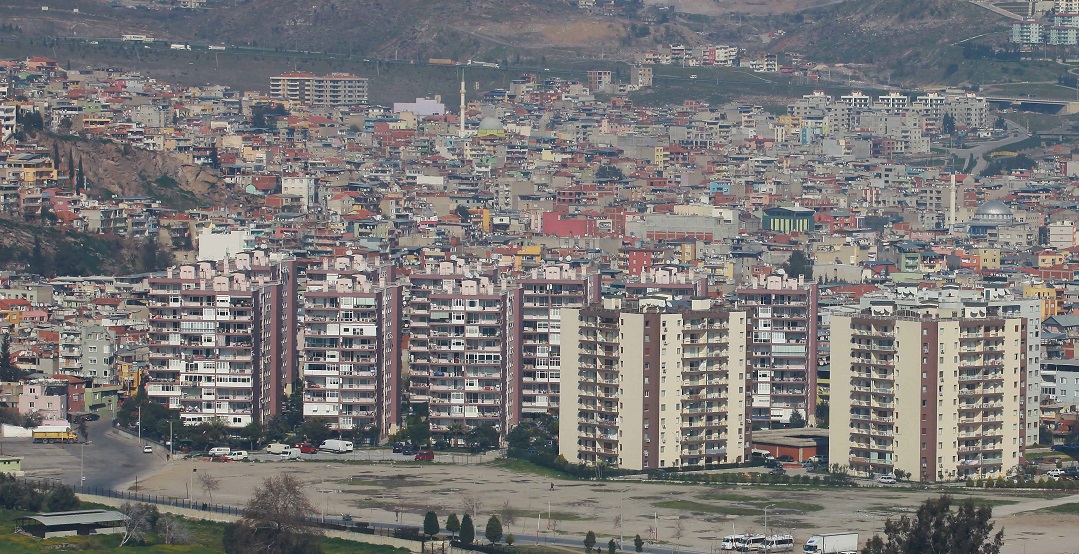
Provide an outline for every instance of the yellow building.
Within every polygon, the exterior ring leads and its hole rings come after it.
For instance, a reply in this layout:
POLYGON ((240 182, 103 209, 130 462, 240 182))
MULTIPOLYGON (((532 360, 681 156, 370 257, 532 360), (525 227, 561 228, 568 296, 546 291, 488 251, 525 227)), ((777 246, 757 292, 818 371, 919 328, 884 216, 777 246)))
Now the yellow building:
POLYGON ((1044 283, 1042 284, 1032 284, 1024 285, 1023 294, 1023 299, 1037 299, 1041 300, 1041 320, 1064 313, 1064 299, 1063 290, 1044 283))
POLYGON ((980 269, 985 270, 999 270, 1001 266, 1001 252, 999 248, 980 248, 974 249, 973 253, 979 257, 980 263, 980 269))

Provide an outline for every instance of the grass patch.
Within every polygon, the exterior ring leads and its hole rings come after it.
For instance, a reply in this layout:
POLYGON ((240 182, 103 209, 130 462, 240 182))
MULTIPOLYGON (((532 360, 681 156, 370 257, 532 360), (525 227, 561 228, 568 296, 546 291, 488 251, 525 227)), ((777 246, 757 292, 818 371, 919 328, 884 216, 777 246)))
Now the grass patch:
POLYGON ((528 461, 518 459, 506 458, 493 461, 486 465, 503 469, 516 473, 528 473, 548 478, 558 479, 575 480, 574 477, 558 470, 541 466, 528 461))
POLYGON ((752 502, 759 501, 759 498, 741 494, 729 492, 710 492, 697 495, 697 498, 704 500, 737 502, 752 502))
POLYGON ((823 510, 824 506, 817 504, 807 502, 795 501, 778 501, 772 502, 760 500, 751 503, 755 506, 758 506, 761 510, 765 506, 772 506, 769 510, 794 510, 802 512, 814 512, 823 510))
POLYGON ((1047 512, 1061 514, 1079 515, 1079 503, 1068 503, 1038 510, 1038 512, 1047 512))
POLYGON ((1020 502, 1016 500, 1002 499, 998 498, 972 497, 956 498, 956 501, 960 503, 965 503, 969 502, 979 507, 987 506, 992 507, 1018 504, 1020 502))
POLYGON ((692 501, 684 500, 670 500, 655 503, 654 506, 658 508, 662 508, 685 511, 696 513, 744 516, 742 515, 754 515, 760 513, 759 509, 731 506, 719 506, 692 501))
POLYGON ((498 509, 500 514, 508 513, 522 520, 529 520, 537 515, 544 519, 548 518, 557 521, 585 521, 592 520, 578 514, 569 512, 553 511, 549 513, 545 511, 528 510, 516 508, 511 508, 507 510, 498 509))
POLYGON ((1070 453, 1050 450, 1042 450, 1044 451, 1028 452, 1025 455, 1027 461, 1032 462, 1052 458, 1058 458, 1062 461, 1066 462, 1076 460, 1070 453))
POLYGON ((382 478, 374 477, 351 477, 345 480, 339 480, 340 483, 359 487, 367 487, 383 489, 396 489, 410 487, 428 486, 433 484, 432 483, 418 479, 405 475, 397 475, 382 478))

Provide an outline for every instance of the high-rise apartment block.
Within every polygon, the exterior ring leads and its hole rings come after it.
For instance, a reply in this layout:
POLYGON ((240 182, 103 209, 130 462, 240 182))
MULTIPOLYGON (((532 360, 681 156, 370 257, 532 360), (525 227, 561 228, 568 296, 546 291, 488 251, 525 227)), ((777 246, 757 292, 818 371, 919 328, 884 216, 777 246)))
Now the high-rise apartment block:
POLYGON ((394 284, 394 266, 370 265, 362 257, 324 257, 320 263, 304 270, 305 284, 302 294, 302 315, 299 363, 303 386, 303 411, 305 418, 324 418, 331 429, 371 431, 384 435, 398 421, 400 381, 402 303, 400 286, 394 284))
POLYGON ((878 301, 858 315, 833 316, 831 328, 830 462, 847 466, 856 475, 889 474, 901 469, 922 481, 1003 476, 1021 464, 1027 433, 1028 318, 1007 306, 985 302, 966 302, 935 305, 878 301))
POLYGON ((673 301, 663 298, 634 301, 607 297, 601 306, 562 310, 561 395, 559 418, 560 453, 569 460, 636 470, 700 466, 746 460, 750 430, 746 374, 747 314, 715 308, 709 300, 673 301))
POLYGON ((598 272, 590 272, 587 266, 575 267, 568 264, 559 264, 531 270, 526 276, 516 280, 514 290, 518 321, 514 326, 517 332, 515 338, 518 345, 513 363, 518 381, 516 388, 520 397, 514 422, 541 414, 557 416, 560 396, 561 326, 563 312, 570 308, 581 308, 595 302, 598 297, 600 281, 598 272))
POLYGON ((344 73, 335 73, 323 76, 299 72, 293 72, 270 78, 270 97, 274 99, 285 100, 301 104, 320 107, 352 106, 366 103, 368 98, 368 79, 344 73))
POLYGON ((234 260, 217 265, 207 262, 170 268, 164 276, 149 279, 150 345, 147 391, 150 398, 178 410, 184 423, 195 424, 219 418, 232 427, 241 427, 279 411, 284 385, 294 377, 295 325, 295 293, 292 269, 287 263, 270 261, 263 251, 237 255, 234 260))
POLYGON ((752 333, 747 356, 751 384, 752 416, 753 423, 766 427, 788 423, 796 410, 808 421, 813 421, 816 408, 816 387, 818 304, 817 287, 814 283, 788 277, 780 271, 770 275, 755 277, 748 286, 737 290, 738 307, 748 314, 752 333))
POLYGON ((492 268, 473 268, 447 261, 432 265, 410 275, 407 301, 410 336, 408 368, 410 401, 428 403, 430 427, 433 433, 447 433, 454 424, 469 428, 489 424, 504 433, 507 429, 507 415, 516 413, 516 389, 508 360, 514 356, 519 345, 505 339, 515 333, 511 323, 515 316, 508 280, 492 268))

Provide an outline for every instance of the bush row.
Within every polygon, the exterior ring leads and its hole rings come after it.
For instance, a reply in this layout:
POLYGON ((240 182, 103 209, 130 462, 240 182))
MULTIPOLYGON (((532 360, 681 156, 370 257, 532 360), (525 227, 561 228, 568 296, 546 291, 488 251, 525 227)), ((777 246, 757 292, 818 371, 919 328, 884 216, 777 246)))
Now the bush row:
POLYGON ((1035 489, 1060 490, 1070 491, 1075 490, 1079 490, 1079 481, 1069 480, 1057 480, 1047 479, 1043 477, 1036 479, 1031 478, 1017 481, 1000 477, 1001 478, 976 479, 968 478, 965 485, 970 488, 1006 488, 1035 489))

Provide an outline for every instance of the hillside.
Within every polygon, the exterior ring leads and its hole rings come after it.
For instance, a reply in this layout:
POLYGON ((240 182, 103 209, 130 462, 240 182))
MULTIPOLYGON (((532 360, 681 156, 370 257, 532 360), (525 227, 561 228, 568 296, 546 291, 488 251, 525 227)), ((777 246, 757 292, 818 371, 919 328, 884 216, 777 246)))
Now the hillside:
POLYGON ((792 28, 785 37, 771 45, 774 52, 802 52, 809 60, 836 63, 866 64, 866 69, 879 78, 896 84, 913 85, 946 82, 957 84, 968 82, 975 84, 988 78, 978 63, 964 63, 961 47, 954 44, 971 38, 986 36, 987 41, 1008 29, 1007 21, 1002 17, 967 2, 952 0, 848 0, 838 4, 803 12, 804 24, 792 28))
POLYGON ((52 150, 54 143, 58 146, 62 162, 66 163, 69 153, 76 165, 81 158, 88 186, 88 193, 92 196, 132 196, 147 195, 156 197, 167 207, 179 210, 186 210, 202 206, 218 205, 224 202, 228 192, 219 176, 196 165, 186 164, 176 155, 139 149, 117 143, 86 140, 68 136, 41 135, 36 141, 47 150, 52 150))

